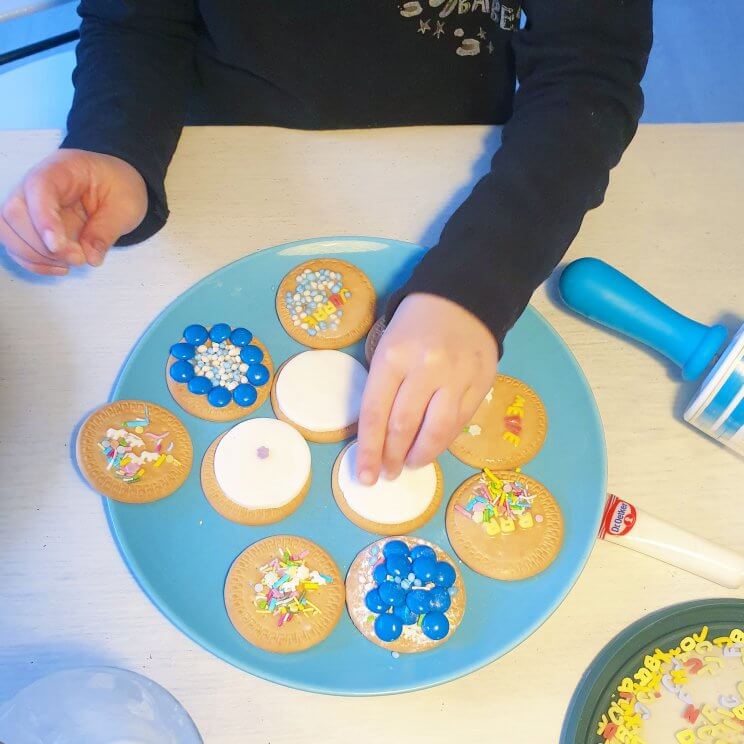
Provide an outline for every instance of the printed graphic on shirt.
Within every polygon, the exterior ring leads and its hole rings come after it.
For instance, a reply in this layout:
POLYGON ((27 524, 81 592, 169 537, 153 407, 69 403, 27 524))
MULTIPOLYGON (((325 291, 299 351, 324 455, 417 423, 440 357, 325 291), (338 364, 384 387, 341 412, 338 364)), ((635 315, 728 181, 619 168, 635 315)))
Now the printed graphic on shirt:
POLYGON ((410 19, 417 33, 427 36, 441 43, 449 42, 457 55, 461 57, 471 57, 484 53, 492 54, 495 49, 492 39, 499 30, 512 31, 518 28, 521 14, 521 0, 410 0, 398 4, 400 15, 406 19, 410 19))

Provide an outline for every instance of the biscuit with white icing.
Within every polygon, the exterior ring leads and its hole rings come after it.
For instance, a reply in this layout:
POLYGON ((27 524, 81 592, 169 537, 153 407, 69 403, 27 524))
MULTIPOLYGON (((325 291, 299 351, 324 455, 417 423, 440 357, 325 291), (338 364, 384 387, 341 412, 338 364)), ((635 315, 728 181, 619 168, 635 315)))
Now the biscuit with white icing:
POLYGON ((296 430, 284 422, 268 418, 257 418, 241 422, 215 440, 207 450, 202 461, 201 474, 202 489, 208 501, 222 516, 236 523, 248 525, 263 525, 277 522, 293 513, 303 502, 311 483, 311 458, 308 444, 296 430))
POLYGON ((363 365, 350 355, 334 350, 315 350, 303 352, 287 360, 277 372, 271 394, 272 406, 276 417, 294 426, 308 441, 323 443, 336 442, 354 436, 356 432, 363 391, 367 377, 367 372, 363 365))
POLYGON ((443 480, 440 466, 436 461, 424 467, 416 469, 405 467, 398 478, 389 481, 381 476, 373 487, 360 484, 356 476, 356 459, 358 447, 356 440, 342 450, 335 462, 332 474, 332 491, 338 507, 349 520, 364 530, 381 535, 393 535, 410 533, 421 527, 432 518, 440 506, 443 489, 443 480))

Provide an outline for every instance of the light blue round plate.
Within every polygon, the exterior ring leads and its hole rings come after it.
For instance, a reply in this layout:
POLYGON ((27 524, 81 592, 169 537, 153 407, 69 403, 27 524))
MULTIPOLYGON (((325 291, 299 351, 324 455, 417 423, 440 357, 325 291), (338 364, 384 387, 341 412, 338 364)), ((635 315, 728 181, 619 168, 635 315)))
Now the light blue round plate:
MULTIPOLYGON (((223 603, 223 584, 232 561, 246 546, 270 534, 295 534, 311 538, 327 549, 344 573, 359 550, 376 538, 348 522, 335 505, 330 489, 331 467, 342 445, 312 445, 313 483, 304 504, 283 522, 265 527, 246 527, 229 522, 212 509, 201 492, 198 468, 207 445, 233 424, 209 423, 182 411, 167 391, 164 369, 170 345, 180 339, 183 328, 191 323, 212 324, 220 322, 248 327, 268 346, 276 366, 303 348, 285 333, 275 313, 275 293, 281 278, 297 264, 319 255, 345 259, 359 266, 375 284, 382 309, 388 294, 404 280, 424 250, 412 244, 377 238, 330 238, 302 241, 264 250, 224 267, 191 288, 164 310, 135 346, 116 383, 112 399, 145 399, 164 406, 179 416, 189 430, 194 446, 194 466, 184 486, 170 497, 151 504, 133 505, 104 500, 114 537, 130 570, 151 600, 177 627, 213 654, 257 676, 299 689, 332 694, 357 695, 395 693, 423 688, 460 677, 498 658, 530 635, 559 605, 581 572, 597 535, 606 489, 605 443, 599 415, 587 382, 565 344, 538 313, 529 308, 509 335, 501 370, 529 383, 545 402, 549 420, 547 441, 536 458, 523 471, 546 484, 560 503, 565 521, 565 543, 557 559, 544 573, 523 582, 491 581, 462 566, 468 601, 463 622, 450 641, 429 652, 397 658, 363 638, 345 615, 329 638, 309 651, 292 655, 275 655, 252 647, 232 628, 223 603)), ((447 453, 440 458, 446 494, 438 513, 418 534, 451 552, 442 515, 450 493, 474 471, 447 453)), ((346 350, 363 361, 361 342, 346 350)), ((251 415, 272 416, 269 402, 251 415)))

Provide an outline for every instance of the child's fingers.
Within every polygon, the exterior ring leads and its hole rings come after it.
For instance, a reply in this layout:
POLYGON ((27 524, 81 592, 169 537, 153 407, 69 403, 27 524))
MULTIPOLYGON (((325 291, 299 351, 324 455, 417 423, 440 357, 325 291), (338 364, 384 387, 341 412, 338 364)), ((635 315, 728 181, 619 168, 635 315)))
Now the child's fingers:
POLYGON ((422 424, 427 407, 436 390, 426 376, 414 373, 405 378, 398 391, 391 409, 386 431, 382 457, 382 465, 385 478, 394 479, 400 475, 407 455, 422 424))
POLYGON ((125 231, 122 216, 114 205, 102 204, 99 209, 89 216, 82 229, 80 236, 80 243, 92 252, 96 252, 101 256, 101 260, 107 251, 125 231))
POLYGON ((70 270, 67 266, 61 266, 42 263, 35 263, 28 261, 13 254, 9 253, 11 259, 20 266, 30 272, 38 275, 57 276, 61 276, 66 275, 70 270))
POLYGON ((40 254, 30 246, 19 236, 15 232, 1 216, 0 219, 0 245, 4 246, 8 254, 15 262, 36 273, 50 273, 45 271, 39 271, 39 267, 67 268, 65 263, 53 258, 48 258, 40 254))
MULTIPOLYGON (((71 190, 69 184, 59 182, 61 175, 52 171, 43 171, 39 173, 33 173, 29 175, 24 183, 24 196, 34 228, 41 237, 44 244, 50 252, 63 258, 68 264, 79 265, 85 262, 85 257, 78 243, 70 239, 66 232, 61 213, 63 205, 61 189, 71 190)), ((68 180, 71 176, 67 174, 64 178, 68 180)))
POLYGON ((357 477, 364 485, 373 485, 379 477, 383 449, 389 416, 392 405, 402 380, 402 376, 393 365, 383 363, 384 354, 377 354, 373 360, 363 395, 358 426, 357 477))
POLYGON ((9 197, 3 206, 2 217, 9 228, 34 251, 41 257, 48 259, 55 259, 54 255, 47 249, 34 227, 26 204, 21 192, 17 191, 9 197))
POLYGON ((459 431, 460 396, 453 388, 440 388, 432 397, 426 410, 422 425, 413 445, 408 453, 407 462, 411 467, 422 467, 432 462, 436 457, 447 449, 459 431))

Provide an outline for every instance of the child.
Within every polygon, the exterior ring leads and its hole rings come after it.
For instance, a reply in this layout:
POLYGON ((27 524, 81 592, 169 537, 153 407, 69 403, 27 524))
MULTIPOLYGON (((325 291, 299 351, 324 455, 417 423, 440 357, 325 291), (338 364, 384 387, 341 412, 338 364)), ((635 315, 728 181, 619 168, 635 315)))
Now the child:
POLYGON ((423 466, 445 449, 472 415, 493 382, 504 335, 520 315, 537 285, 549 275, 577 232, 586 211, 601 203, 609 174, 633 136, 642 110, 641 80, 652 41, 651 0, 523 0, 526 23, 521 31, 519 0, 206 0, 82 0, 74 100, 62 148, 30 171, 2 208, 0 241, 16 263, 38 274, 64 275, 74 265, 100 266, 110 246, 136 243, 158 231, 168 216, 163 178, 185 123, 274 125, 299 128, 342 128, 420 124, 504 123, 502 146, 492 159, 492 168, 449 220, 440 238, 387 307, 388 326, 372 362, 359 423, 359 478, 373 484, 380 475, 395 477, 405 464, 423 466))

